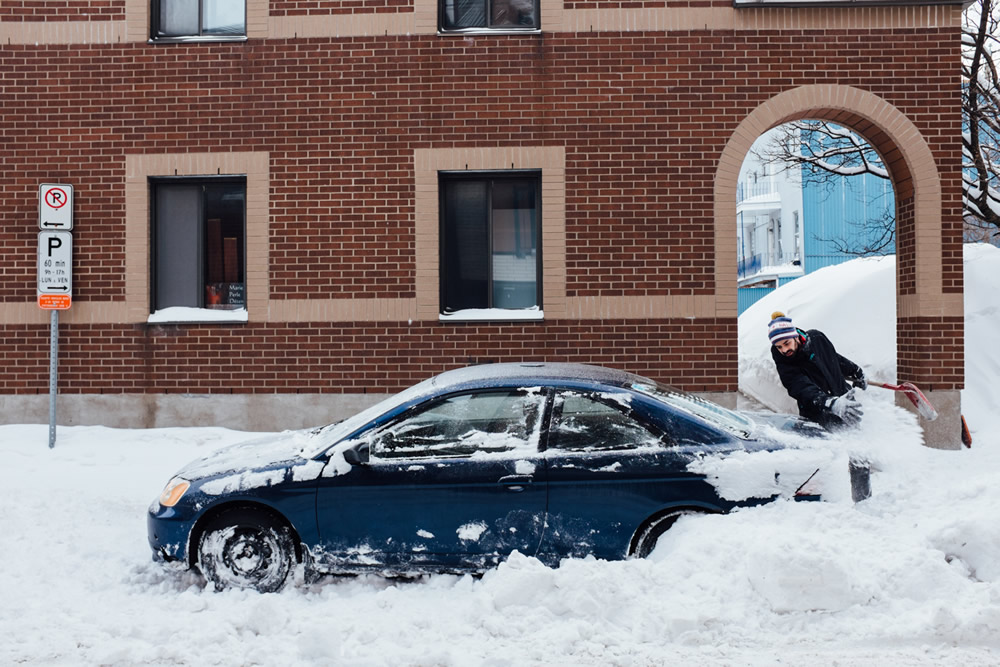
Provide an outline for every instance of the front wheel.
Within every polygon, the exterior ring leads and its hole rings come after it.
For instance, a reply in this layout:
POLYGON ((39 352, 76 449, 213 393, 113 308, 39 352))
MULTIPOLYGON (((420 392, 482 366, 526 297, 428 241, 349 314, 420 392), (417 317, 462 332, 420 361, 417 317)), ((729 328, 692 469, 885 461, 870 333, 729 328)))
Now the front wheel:
POLYGON ((680 517, 688 515, 698 514, 698 512, 687 510, 677 510, 679 511, 670 512, 654 520, 644 528, 637 539, 635 548, 632 555, 639 558, 646 558, 655 548, 658 540, 680 517))
POLYGON ((242 509, 226 511, 212 519, 202 534, 198 544, 198 564, 203 575, 220 591, 228 588, 251 589, 263 593, 278 591, 283 587, 294 564, 294 544, 289 527, 264 512, 242 509))

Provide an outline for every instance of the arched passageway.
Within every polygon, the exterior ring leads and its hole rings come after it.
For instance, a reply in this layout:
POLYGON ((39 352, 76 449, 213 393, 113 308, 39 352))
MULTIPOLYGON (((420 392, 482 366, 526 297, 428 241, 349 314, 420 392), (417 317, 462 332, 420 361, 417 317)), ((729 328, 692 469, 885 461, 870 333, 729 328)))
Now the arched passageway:
POLYGON ((735 317, 737 306, 735 271, 737 257, 732 225, 736 217, 736 188, 741 165, 755 139, 778 124, 805 119, 827 120, 849 128, 869 142, 882 157, 892 179, 896 197, 897 299, 897 379, 916 383, 923 388, 940 413, 938 421, 924 424, 926 444, 947 448, 960 447, 960 391, 964 385, 962 244, 961 227, 961 183, 943 179, 933 150, 911 120, 886 101, 867 91, 847 86, 813 85, 786 91, 758 106, 737 126, 720 157, 714 191, 717 302, 720 316, 735 317))

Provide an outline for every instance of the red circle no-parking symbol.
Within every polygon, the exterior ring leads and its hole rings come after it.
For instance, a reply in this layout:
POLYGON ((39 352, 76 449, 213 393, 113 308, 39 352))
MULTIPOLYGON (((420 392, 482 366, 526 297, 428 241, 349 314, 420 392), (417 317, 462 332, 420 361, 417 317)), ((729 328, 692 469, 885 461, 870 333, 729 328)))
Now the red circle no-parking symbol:
POLYGON ((44 192, 44 197, 45 201, 48 206, 54 209, 62 208, 68 201, 67 193, 61 188, 53 187, 44 192))

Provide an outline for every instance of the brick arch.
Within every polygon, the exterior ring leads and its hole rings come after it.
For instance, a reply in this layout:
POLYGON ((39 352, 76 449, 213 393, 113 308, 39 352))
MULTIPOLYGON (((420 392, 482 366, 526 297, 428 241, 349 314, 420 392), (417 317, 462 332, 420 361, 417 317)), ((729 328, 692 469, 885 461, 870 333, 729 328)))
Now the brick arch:
POLYGON ((714 205, 716 244, 716 313, 718 318, 736 318, 737 309, 737 277, 736 192, 740 168, 754 141, 769 129, 787 122, 808 119, 827 120, 848 127, 866 139, 882 157, 890 173, 895 192, 897 269, 897 379, 921 384, 942 416, 932 425, 924 423, 926 441, 937 446, 953 447, 960 427, 960 390, 964 384, 964 351, 962 346, 964 323, 960 224, 955 224, 953 211, 945 211, 941 171, 928 143, 911 120, 884 99, 861 89, 838 85, 810 85, 786 91, 760 104, 736 127, 720 156, 714 187, 714 205), (946 267, 943 246, 950 248, 946 267))
POLYGON ((733 222, 736 218, 736 189, 740 168, 753 142, 766 131, 783 123, 805 119, 828 120, 850 128, 867 140, 882 157, 889 171, 895 192, 897 235, 897 311, 900 316, 919 315, 925 312, 939 313, 943 310, 941 237, 942 191, 938 167, 929 146, 913 123, 900 111, 878 96, 858 88, 836 85, 812 85, 783 92, 754 109, 734 131, 720 158, 714 189, 717 256, 716 273, 719 308, 731 316, 735 313, 737 256, 733 222))

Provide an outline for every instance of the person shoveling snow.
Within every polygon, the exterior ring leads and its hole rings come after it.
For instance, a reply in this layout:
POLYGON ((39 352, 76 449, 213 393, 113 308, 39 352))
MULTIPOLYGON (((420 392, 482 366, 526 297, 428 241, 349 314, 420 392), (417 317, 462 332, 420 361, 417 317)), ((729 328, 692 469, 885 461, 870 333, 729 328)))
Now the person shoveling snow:
POLYGON ((863 370, 854 362, 839 354, 828 338, 819 330, 804 331, 795 327, 791 319, 781 312, 774 312, 768 327, 768 336, 771 343, 771 353, 781 381, 790 396, 796 400, 800 415, 831 430, 858 425, 862 416, 861 404, 854 396, 855 388, 867 389, 867 382, 863 370))

